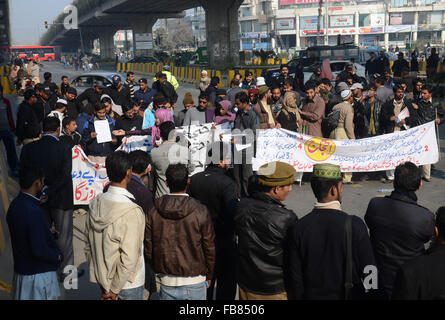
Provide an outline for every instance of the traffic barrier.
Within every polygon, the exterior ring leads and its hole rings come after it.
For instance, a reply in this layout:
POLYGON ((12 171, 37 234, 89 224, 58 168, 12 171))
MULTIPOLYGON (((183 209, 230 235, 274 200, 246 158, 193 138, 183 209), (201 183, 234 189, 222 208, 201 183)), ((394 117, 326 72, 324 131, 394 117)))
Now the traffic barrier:
POLYGON ((119 61, 117 64, 117 72, 120 73, 121 71, 121 64, 119 61))

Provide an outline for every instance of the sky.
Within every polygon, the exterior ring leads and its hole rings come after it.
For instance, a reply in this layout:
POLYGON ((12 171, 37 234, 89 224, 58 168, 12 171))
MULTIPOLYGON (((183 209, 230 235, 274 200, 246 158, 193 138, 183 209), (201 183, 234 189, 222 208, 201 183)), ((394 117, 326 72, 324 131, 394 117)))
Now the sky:
POLYGON ((44 21, 48 21, 49 25, 61 13, 66 5, 72 3, 72 0, 9 0, 10 12, 10 21, 11 29, 12 45, 38 45, 40 37, 46 30, 44 26, 44 21))

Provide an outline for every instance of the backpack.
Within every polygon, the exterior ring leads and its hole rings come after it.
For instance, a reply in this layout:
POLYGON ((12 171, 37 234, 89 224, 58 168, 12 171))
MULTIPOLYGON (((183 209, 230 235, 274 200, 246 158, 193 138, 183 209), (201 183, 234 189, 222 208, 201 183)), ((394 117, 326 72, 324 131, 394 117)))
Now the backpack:
POLYGON ((337 128, 340 116, 340 110, 335 110, 331 112, 322 120, 322 122, 321 127, 324 139, 325 138, 329 138, 331 132, 337 128))

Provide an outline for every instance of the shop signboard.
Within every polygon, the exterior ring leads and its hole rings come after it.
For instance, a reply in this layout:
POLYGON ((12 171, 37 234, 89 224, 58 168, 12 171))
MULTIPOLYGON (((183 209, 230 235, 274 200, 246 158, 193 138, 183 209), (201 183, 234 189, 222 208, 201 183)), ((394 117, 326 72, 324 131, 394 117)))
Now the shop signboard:
POLYGON ((348 27, 353 27, 354 25, 354 15, 330 15, 329 18, 329 27, 333 28, 348 27))

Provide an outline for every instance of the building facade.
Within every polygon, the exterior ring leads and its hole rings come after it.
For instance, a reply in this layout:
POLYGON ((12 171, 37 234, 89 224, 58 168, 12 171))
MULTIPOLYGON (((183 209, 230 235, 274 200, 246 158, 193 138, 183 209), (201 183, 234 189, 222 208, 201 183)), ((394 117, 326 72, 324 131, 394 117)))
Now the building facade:
POLYGON ((363 47, 383 47, 387 49, 397 46, 401 48, 419 46, 426 44, 440 46, 444 45, 445 37, 445 0, 357 0, 353 1, 343 0, 331 0, 323 1, 320 6, 319 0, 245 0, 239 11, 240 39, 242 50, 262 49, 275 49, 303 48, 317 44, 336 44, 339 34, 342 42, 351 42, 363 47))

